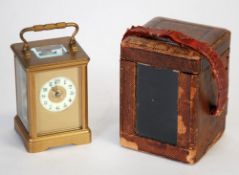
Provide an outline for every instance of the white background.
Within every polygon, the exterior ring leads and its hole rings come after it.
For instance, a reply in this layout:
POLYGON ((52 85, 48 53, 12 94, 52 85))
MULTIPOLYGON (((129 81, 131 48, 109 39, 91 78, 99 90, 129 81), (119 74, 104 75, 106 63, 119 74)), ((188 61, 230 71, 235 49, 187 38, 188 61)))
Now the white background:
MULTIPOLYGON (((97 1, 63 0, 0 0, 0 7, 0 175, 14 174, 23 175, 32 174, 69 175, 73 174, 92 175, 98 174, 102 175, 143 174, 164 174, 202 175, 239 174, 239 105, 239 58, 239 0, 165 0, 125 1, 101 0, 97 1), (132 25, 142 25, 155 16, 162 16, 227 28, 232 31, 230 70, 230 95, 229 112, 227 116, 226 131, 220 141, 195 165, 189 165, 159 157, 122 148, 119 144, 119 65, 120 41, 126 29, 132 25), (93 142, 87 145, 77 146, 67 146, 51 149, 47 151, 35 154, 27 153, 22 142, 13 127, 13 118, 16 114, 13 54, 8 45, 19 42, 19 31, 23 28, 38 24, 52 23, 63 21, 74 21, 80 25, 80 31, 76 38, 91 58, 89 65, 89 123, 93 133, 93 142)), ((26 34, 27 39, 32 40, 56 37, 71 34, 71 30, 65 30, 26 34)))

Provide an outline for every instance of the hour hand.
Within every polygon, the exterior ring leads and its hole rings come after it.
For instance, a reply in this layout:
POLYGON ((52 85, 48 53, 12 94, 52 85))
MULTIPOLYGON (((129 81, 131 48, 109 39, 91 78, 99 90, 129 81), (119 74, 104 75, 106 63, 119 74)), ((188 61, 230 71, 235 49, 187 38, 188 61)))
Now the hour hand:
POLYGON ((51 88, 52 91, 57 92, 58 90, 57 86, 55 86, 51 88))

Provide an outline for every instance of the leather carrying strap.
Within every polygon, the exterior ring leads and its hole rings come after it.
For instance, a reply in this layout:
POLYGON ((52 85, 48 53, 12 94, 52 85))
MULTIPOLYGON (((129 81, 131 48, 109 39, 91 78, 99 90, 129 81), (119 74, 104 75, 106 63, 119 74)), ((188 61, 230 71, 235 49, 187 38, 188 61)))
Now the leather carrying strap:
POLYGON ((224 109, 227 100, 228 82, 228 78, 223 64, 217 53, 206 43, 195 39, 191 37, 180 32, 171 30, 159 29, 148 28, 140 26, 134 27, 134 26, 130 29, 128 29, 123 38, 123 39, 129 36, 136 36, 145 38, 154 39, 156 40, 163 37, 164 38, 168 38, 177 43, 183 47, 184 46, 189 47, 195 50, 204 56, 207 60, 211 67, 214 79, 216 80, 217 90, 217 99, 216 106, 211 107, 211 114, 215 116, 220 116, 224 109))

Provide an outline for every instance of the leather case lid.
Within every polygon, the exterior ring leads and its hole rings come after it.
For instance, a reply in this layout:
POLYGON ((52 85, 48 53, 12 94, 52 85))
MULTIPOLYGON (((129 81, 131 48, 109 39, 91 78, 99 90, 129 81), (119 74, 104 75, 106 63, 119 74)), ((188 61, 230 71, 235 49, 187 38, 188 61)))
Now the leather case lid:
POLYGON ((227 30, 222 28, 205 25, 192 23, 184 21, 172 19, 161 17, 155 17, 143 26, 147 28, 158 29, 172 30, 177 31, 186 34, 191 37, 202 42, 206 42, 209 46, 214 48, 219 55, 221 55, 225 50, 229 48, 230 40, 230 31, 227 30))
MULTIPOLYGON (((223 64, 222 60, 219 56, 218 51, 215 46, 222 46, 220 38, 222 38, 229 33, 229 37, 225 37, 229 40, 231 34, 227 31, 222 29, 193 24, 188 23, 181 21, 167 19, 161 18, 155 18, 144 26, 133 27, 126 32, 123 38, 123 40, 128 37, 131 36, 143 37, 144 38, 162 41, 162 37, 167 43, 167 40, 171 41, 177 44, 182 47, 186 47, 185 46, 197 51, 206 58, 210 66, 217 85, 217 91, 218 89, 217 98, 217 105, 211 108, 211 114, 217 116, 221 115, 224 110, 227 99, 228 83, 228 78, 226 73, 226 69, 223 64), (215 45, 214 43, 220 43, 215 45), (164 23, 161 21, 166 21, 164 23)), ((121 45, 121 48, 124 48, 124 45, 121 45)))

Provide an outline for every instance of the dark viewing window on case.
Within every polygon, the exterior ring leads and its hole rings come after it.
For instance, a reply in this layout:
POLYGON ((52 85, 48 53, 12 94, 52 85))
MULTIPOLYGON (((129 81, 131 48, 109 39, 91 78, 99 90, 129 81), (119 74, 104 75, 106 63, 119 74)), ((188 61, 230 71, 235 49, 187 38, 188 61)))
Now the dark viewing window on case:
POLYGON ((136 131, 137 135, 160 141, 160 142, 175 145, 177 144, 177 110, 178 88, 178 72, 172 70, 162 69, 155 68, 151 66, 140 64, 137 65, 136 92, 136 131))

